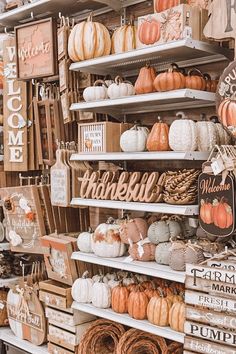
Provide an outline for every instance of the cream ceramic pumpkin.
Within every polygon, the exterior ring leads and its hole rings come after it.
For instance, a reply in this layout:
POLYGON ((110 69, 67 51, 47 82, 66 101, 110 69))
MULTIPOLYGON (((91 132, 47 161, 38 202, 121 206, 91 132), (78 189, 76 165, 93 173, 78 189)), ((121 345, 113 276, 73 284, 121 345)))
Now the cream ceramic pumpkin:
POLYGON ((148 237, 151 243, 158 244, 163 242, 167 242, 171 239, 169 238, 174 238, 181 235, 182 233, 181 227, 179 223, 177 221, 172 220, 168 220, 164 221, 157 221, 150 225, 149 229, 148 230, 148 237))
POLYGON ((136 125, 130 129, 126 131, 121 135, 120 142, 120 146, 123 152, 140 152, 145 151, 147 139, 149 132, 148 128, 136 125))
POLYGON ((99 282, 94 283, 92 289, 92 305, 96 307, 105 309, 110 307, 111 305, 111 289, 108 284, 102 283, 104 282, 99 281, 99 282))
POLYGON ((97 22, 92 22, 92 16, 89 16, 88 20, 75 25, 70 34, 68 42, 68 54, 73 62, 91 59, 107 55, 109 55, 111 51, 111 41, 110 37, 109 32, 106 27, 102 24, 97 22))
POLYGON ((113 258, 123 256, 126 250, 126 246, 121 242, 120 233, 120 226, 115 223, 114 219, 111 218, 105 223, 99 225, 96 229, 93 235, 92 242, 92 247, 93 251, 97 256, 104 257, 109 257, 113 258))
MULTIPOLYGON (((185 119, 181 118, 183 119, 178 119, 173 122, 170 127, 169 134, 169 144, 172 150, 175 151, 193 151, 197 150, 198 144, 198 140, 197 129, 196 125, 192 120, 188 119, 185 119)), ((181 116, 184 117, 184 115, 181 116)))
POLYGON ((72 298, 76 301, 80 303, 91 303, 92 301, 92 291, 93 283, 94 283, 92 279, 88 277, 89 275, 90 274, 86 271, 81 278, 78 279, 73 283, 71 291, 72 298))
POLYGON ((136 49, 136 27, 131 24, 127 24, 129 25, 124 25, 116 29, 113 34, 112 39, 112 53, 115 54, 121 53, 129 51, 136 49))
POLYGON ((198 151, 211 151, 213 147, 214 148, 217 143, 217 134, 215 129, 215 125, 213 122, 201 121, 196 123, 198 139, 198 151))
POLYGON ((135 91, 134 87, 131 82, 127 81, 122 81, 124 80, 120 77, 118 75, 115 79, 115 82, 108 87, 108 91, 107 92, 110 99, 114 99, 128 96, 135 95, 135 91))
POLYGON ((172 245, 171 242, 165 242, 157 245, 155 252, 155 260, 158 264, 169 265, 169 261, 171 245, 172 245))
POLYGON ((104 100, 108 98, 107 91, 107 87, 106 83, 102 80, 99 80, 95 81, 94 85, 86 88, 85 89, 83 92, 83 97, 86 102, 104 100))
POLYGON ((93 252, 92 247, 92 237, 93 233, 90 229, 88 232, 84 232, 80 233, 77 239, 77 243, 78 249, 82 252, 87 253, 91 253, 93 252))

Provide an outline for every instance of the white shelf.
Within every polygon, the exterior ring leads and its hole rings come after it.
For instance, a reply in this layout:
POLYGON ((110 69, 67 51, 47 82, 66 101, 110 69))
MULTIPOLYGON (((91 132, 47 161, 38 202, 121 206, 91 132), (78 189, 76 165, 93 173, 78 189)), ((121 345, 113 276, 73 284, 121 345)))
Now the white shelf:
POLYGON ((90 112, 109 114, 116 116, 121 116, 128 114, 152 112, 176 110, 180 109, 182 110, 190 108, 215 106, 215 94, 207 92, 187 89, 182 89, 180 90, 175 90, 167 92, 158 92, 147 94, 137 95, 115 99, 109 99, 91 102, 81 102, 72 104, 70 109, 75 111, 90 112))
POLYGON ((112 209, 116 209, 146 212, 172 214, 189 216, 198 215, 199 209, 198 205, 172 205, 164 203, 145 203, 127 202, 117 201, 105 200, 87 199, 77 198, 73 198, 71 202, 71 206, 86 206, 104 208, 112 209))
POLYGON ((14 285, 18 284, 18 283, 21 278, 22 277, 16 276, 13 277, 5 279, 1 279, 0 277, 0 288, 4 287, 8 287, 7 288, 14 285))
POLYGON ((4 161, 4 155, 0 155, 0 162, 4 161))
POLYGON ((148 47, 127 52, 119 54, 115 54, 107 56, 84 61, 78 62, 71 64, 70 69, 76 71, 88 72, 99 75, 113 74, 128 75, 140 69, 147 61, 153 64, 158 64, 158 68, 160 71, 160 66, 169 64, 173 62, 173 60, 178 64, 185 67, 189 65, 193 66, 211 62, 211 63, 223 60, 227 58, 233 61, 232 52, 228 49, 200 41, 193 40, 189 38, 181 40, 148 47))
POLYGON ((10 344, 22 350, 26 353, 35 354, 47 354, 48 352, 47 347, 46 345, 40 346, 36 346, 29 342, 25 340, 23 340, 15 336, 11 329, 7 328, 1 328, 0 331, 0 339, 5 342, 10 344))
POLYGON ((203 161, 207 160, 209 156, 209 152, 200 152, 196 151, 186 152, 180 152, 169 151, 165 152, 137 152, 127 153, 123 152, 101 153, 80 153, 72 154, 70 160, 73 161, 123 161, 154 160, 186 160, 203 161))
POLYGON ((4 250, 10 250, 10 243, 8 242, 3 242, 1 243, 0 244, 0 252, 4 250))
POLYGON ((169 280, 174 281, 181 283, 185 283, 185 272, 178 272, 173 270, 168 266, 161 265, 154 262, 138 262, 140 261, 127 262, 127 257, 109 258, 102 258, 97 256, 93 254, 84 253, 80 252, 74 252, 71 258, 75 260, 81 261, 103 266, 115 268, 121 270, 129 271, 133 273, 137 273, 169 280))
POLYGON ((111 320, 118 323, 150 333, 156 335, 160 336, 164 338, 176 341, 184 344, 184 334, 174 331, 168 327, 160 327, 153 325, 146 320, 142 321, 133 319, 127 314, 120 314, 116 313, 110 309, 100 309, 93 306, 89 304, 84 304, 78 303, 74 301, 71 307, 80 311, 92 314, 96 316, 111 320))

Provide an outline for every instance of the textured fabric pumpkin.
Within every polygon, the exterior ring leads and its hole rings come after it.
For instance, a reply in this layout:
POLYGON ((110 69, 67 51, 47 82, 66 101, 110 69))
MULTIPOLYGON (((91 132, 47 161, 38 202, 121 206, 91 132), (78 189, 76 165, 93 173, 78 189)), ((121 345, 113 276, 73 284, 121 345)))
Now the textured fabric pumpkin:
POLYGON ((140 69, 139 75, 135 83, 135 93, 138 94, 145 94, 155 92, 154 81, 156 77, 156 72, 154 68, 149 66, 150 65, 146 65, 146 66, 140 69))
POLYGON ((154 297, 150 299, 147 309, 147 317, 149 322, 155 325, 160 326, 168 326, 169 324, 169 319, 170 303, 166 298, 162 297, 154 297))
POLYGON ((147 233, 148 227, 146 220, 145 220, 141 218, 135 218, 130 220, 126 220, 121 224, 120 233, 121 241, 126 244, 130 244, 130 241, 135 242, 137 242, 146 238, 147 237, 147 233))
POLYGON ((197 129, 196 125, 192 120, 188 119, 177 119, 171 124, 169 132, 169 144, 172 150, 175 151, 195 151, 197 148, 198 144, 198 140, 197 129))
POLYGON ((71 291, 72 298, 76 301, 80 303, 91 303, 92 299, 92 294, 93 280, 87 276, 89 276, 89 273, 86 271, 81 278, 78 279, 73 283, 71 291))
POLYGON ((120 226, 115 223, 114 220, 108 220, 108 222, 99 225, 96 229, 93 235, 92 240, 92 247, 93 251, 97 256, 104 257, 113 257, 111 258, 118 257, 124 255, 126 249, 125 245, 121 242, 120 235, 120 226))
POLYGON ((231 143, 231 137, 228 133, 223 127, 220 123, 215 123, 214 125, 217 135, 217 145, 230 145, 231 143))
POLYGON ((175 64, 171 64, 171 65, 167 71, 158 75, 157 76, 154 82, 154 86, 157 92, 162 92, 181 89, 185 88, 185 79, 184 75, 180 72, 178 66, 175 64))
POLYGON ((112 53, 115 54, 121 53, 129 51, 136 49, 136 27, 132 24, 127 24, 129 25, 124 25, 116 29, 113 34, 112 39, 112 53))
POLYGON ((196 123, 198 139, 198 151, 210 151, 214 148, 217 143, 217 135, 215 127, 215 124, 212 122, 201 121, 196 123))
POLYGON ((95 81, 94 85, 86 88, 85 89, 83 92, 83 97, 86 102, 94 101, 103 100, 108 98, 107 91, 107 87, 104 81, 102 80, 98 80, 96 81, 95 81), (102 86, 99 86, 100 85, 102 86))
POLYGON ((111 302, 113 311, 117 312, 118 313, 127 313, 128 311, 128 299, 130 294, 129 291, 126 286, 124 286, 121 284, 117 286, 112 290, 112 300, 111 302))
POLYGON ((176 6, 179 5, 180 1, 181 0, 154 0, 154 6, 155 12, 159 13, 160 12, 164 11, 168 9, 176 6))
POLYGON ((103 283, 102 281, 97 281, 99 282, 94 283, 92 289, 92 305, 96 307, 105 309, 110 307, 111 303, 111 290, 108 284, 103 283))
POLYGON ((198 90, 205 90, 206 84, 205 80, 201 71, 195 68, 188 72, 188 74, 185 79, 186 87, 186 88, 198 90))
POLYGON ((147 318, 147 314, 148 298, 147 296, 143 290, 139 285, 135 290, 130 293, 128 300, 128 314, 133 318, 139 320, 143 320, 147 318))
POLYGON ((203 250, 199 247, 192 244, 187 244, 187 245, 181 242, 174 242, 172 245, 170 253, 170 260, 169 264, 172 269, 178 271, 185 271, 187 262, 188 263, 193 264, 198 264, 204 261, 205 259, 203 252, 203 250))
POLYGON ((97 22, 93 22, 91 16, 89 16, 88 20, 75 25, 70 34, 68 42, 68 54, 73 62, 91 59, 107 55, 109 55, 111 51, 111 41, 109 33, 106 27, 102 24, 97 22))
POLYGON ((118 75, 115 79, 115 82, 108 87, 108 91, 107 92, 110 99, 114 99, 128 96, 135 95, 135 93, 134 86, 128 81, 122 81, 124 80, 120 77, 118 75))
POLYGON ((154 244, 150 243, 141 244, 141 241, 140 243, 134 244, 130 246, 128 251, 133 260, 144 261, 154 261, 155 259, 155 250, 156 246, 154 244))
POLYGON ((167 124, 162 122, 159 120, 160 121, 154 124, 150 133, 147 140, 147 150, 150 151, 166 151, 170 150, 169 143, 169 128, 167 124))
POLYGON ((139 41, 143 44, 148 45, 152 45, 159 41, 161 37, 161 26, 160 22, 150 16, 150 17, 143 19, 142 18, 142 22, 139 27, 138 31, 138 35, 139 41))
POLYGON ((172 220, 168 220, 164 221, 159 221, 155 222, 151 225, 150 226, 148 230, 148 237, 151 243, 158 244, 164 242, 168 242, 170 238, 174 238, 181 235, 182 233, 181 227, 179 222, 172 220))
POLYGON ((169 265, 170 252, 171 246, 172 245, 171 242, 165 242, 157 245, 155 252, 155 259, 158 264, 169 265))
POLYGON ((77 243, 78 249, 82 252, 88 253, 92 253, 93 252, 92 247, 92 237, 93 233, 89 231, 90 232, 84 232, 80 233, 77 239, 77 243))
POLYGON ((182 302, 177 302, 175 303, 174 303, 170 310, 169 317, 169 324, 172 329, 179 332, 184 332, 184 327, 185 319, 186 315, 185 314, 186 308, 184 303, 182 302))
POLYGON ((120 146, 123 152, 140 152, 145 151, 146 147, 146 143, 149 132, 148 128, 137 125, 135 125, 135 126, 128 130, 123 133, 120 138, 120 146))
POLYGON ((234 136, 236 136, 236 101, 234 97, 232 98, 228 98, 223 100, 220 104, 218 110, 218 115, 223 126, 227 127, 234 136))

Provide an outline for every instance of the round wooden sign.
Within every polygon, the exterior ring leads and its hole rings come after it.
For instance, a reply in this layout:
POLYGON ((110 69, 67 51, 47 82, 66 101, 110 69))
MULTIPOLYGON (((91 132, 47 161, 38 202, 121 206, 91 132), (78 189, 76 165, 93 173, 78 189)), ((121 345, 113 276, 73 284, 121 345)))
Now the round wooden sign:
POLYGON ((219 119, 220 122, 224 127, 231 135, 236 140, 236 61, 233 61, 229 65, 224 71, 220 78, 216 94, 216 106, 219 119))

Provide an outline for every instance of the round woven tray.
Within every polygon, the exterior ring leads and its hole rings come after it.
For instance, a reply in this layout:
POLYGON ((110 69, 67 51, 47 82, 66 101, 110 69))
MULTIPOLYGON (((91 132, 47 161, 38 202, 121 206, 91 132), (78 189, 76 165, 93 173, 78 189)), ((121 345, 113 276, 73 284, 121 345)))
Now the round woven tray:
POLYGON ((165 340, 162 338, 145 332, 134 329, 130 329, 122 336, 119 342, 117 347, 116 354, 160 354, 167 353, 168 348, 165 340))
POLYGON ((0 327, 7 326, 8 324, 7 308, 6 304, 7 296, 7 292, 3 290, 0 290, 0 304, 5 306, 1 309, 0 310, 0 327))
POLYGON ((78 348, 77 354, 116 354, 116 348, 121 337, 125 332, 125 328, 121 325, 105 319, 101 319, 94 322, 83 335, 78 348))

